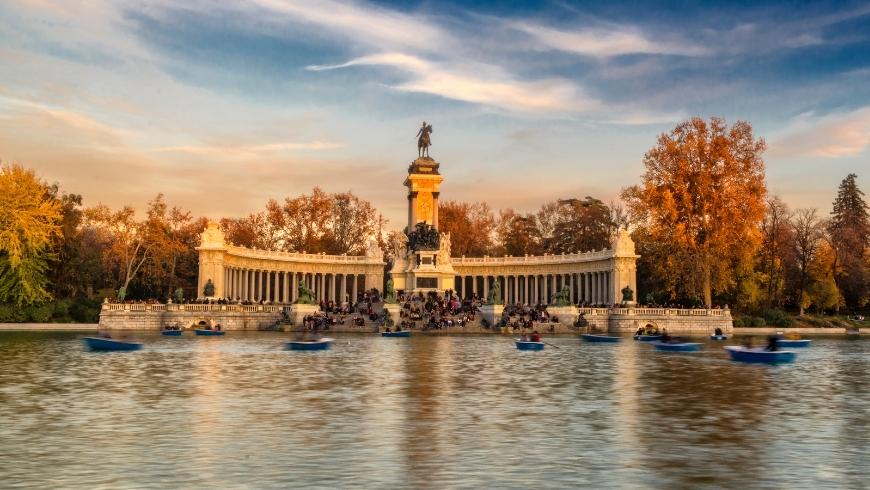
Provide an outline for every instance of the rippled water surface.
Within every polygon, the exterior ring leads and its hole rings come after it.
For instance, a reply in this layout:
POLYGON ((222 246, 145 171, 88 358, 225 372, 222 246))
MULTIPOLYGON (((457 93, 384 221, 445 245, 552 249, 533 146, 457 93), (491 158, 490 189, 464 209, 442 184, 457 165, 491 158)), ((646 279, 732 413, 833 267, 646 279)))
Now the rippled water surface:
POLYGON ((553 345, 540 352, 517 351, 509 338, 451 336, 386 339, 375 336, 339 336, 331 352, 293 352, 282 350, 287 334, 230 332, 224 337, 137 335, 146 345, 140 352, 94 353, 85 351, 74 333, 0 333, 0 488, 285 488, 289 487, 430 488, 527 488, 531 487, 658 488, 802 488, 870 486, 870 339, 820 338, 800 353, 796 364, 776 367, 734 364, 726 358, 720 344, 708 343, 701 354, 660 353, 627 337, 621 344, 582 344, 575 338, 547 338, 553 345))

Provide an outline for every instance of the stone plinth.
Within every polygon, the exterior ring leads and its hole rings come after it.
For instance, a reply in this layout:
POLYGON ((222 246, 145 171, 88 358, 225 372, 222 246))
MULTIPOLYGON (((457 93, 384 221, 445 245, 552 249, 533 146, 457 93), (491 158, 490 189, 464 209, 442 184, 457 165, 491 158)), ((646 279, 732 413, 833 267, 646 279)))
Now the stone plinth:
POLYGON ((392 321, 394 326, 399 325, 400 319, 401 306, 396 303, 384 303, 383 306, 384 310, 388 313, 390 318, 392 321))
POLYGON ((290 322, 294 325, 302 325, 305 316, 312 315, 321 310, 317 304, 304 304, 298 303, 293 305, 290 307, 289 318, 290 322))
POLYGON ((580 314, 577 307, 572 305, 562 307, 548 306, 547 311, 551 317, 555 316, 560 324, 568 326, 572 326, 580 314))
POLYGON ((494 326, 501 321, 504 309, 504 305, 498 304, 485 304, 480 306, 480 311, 483 319, 487 321, 490 326, 494 326))

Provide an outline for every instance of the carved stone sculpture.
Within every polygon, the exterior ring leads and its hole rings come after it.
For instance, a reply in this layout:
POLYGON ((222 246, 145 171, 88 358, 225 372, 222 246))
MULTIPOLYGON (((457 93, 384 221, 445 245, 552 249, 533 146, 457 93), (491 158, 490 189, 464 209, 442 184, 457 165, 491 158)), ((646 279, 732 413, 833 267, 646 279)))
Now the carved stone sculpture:
POLYGON ((630 286, 627 286, 621 290, 622 294, 622 301, 625 302, 629 302, 634 301, 634 293, 630 286))
POLYGON ((215 293, 215 288, 213 283, 211 279, 208 279, 207 282, 204 287, 203 292, 204 296, 207 297, 213 297, 215 293))
POLYGON ((499 281, 495 281, 492 287, 489 291, 487 302, 489 304, 503 304, 502 297, 501 287, 499 281))
POLYGON ((295 301, 296 304, 315 304, 313 292, 305 285, 304 281, 300 279, 297 286, 297 298, 295 301))
POLYGON ((570 290, 566 284, 560 291, 553 295, 552 301, 552 305, 556 307, 565 307, 571 305, 570 290))
POLYGON ((417 251, 425 250, 430 251, 434 251, 439 250, 440 242, 440 234, 434 227, 424 222, 416 223, 415 229, 409 234, 408 241, 408 245, 410 249, 417 251))

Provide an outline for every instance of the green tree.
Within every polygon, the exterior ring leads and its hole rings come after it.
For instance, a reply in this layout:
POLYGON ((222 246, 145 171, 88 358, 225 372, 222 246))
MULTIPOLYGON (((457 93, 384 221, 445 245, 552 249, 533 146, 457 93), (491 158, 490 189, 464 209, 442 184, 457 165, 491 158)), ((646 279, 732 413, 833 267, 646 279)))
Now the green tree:
POLYGON ((857 174, 849 174, 840 184, 827 229, 835 252, 838 272, 834 277, 847 305, 854 307, 863 307, 868 302, 868 273, 865 255, 870 244, 870 217, 868 217, 868 204, 863 200, 864 193, 857 187, 857 174))
POLYGON ((52 258, 51 244, 60 236, 61 204, 53 197, 51 188, 37 177, 36 173, 19 165, 1 165, 0 170, 0 301, 15 303, 19 306, 42 302, 50 299, 47 274, 49 262, 52 258))

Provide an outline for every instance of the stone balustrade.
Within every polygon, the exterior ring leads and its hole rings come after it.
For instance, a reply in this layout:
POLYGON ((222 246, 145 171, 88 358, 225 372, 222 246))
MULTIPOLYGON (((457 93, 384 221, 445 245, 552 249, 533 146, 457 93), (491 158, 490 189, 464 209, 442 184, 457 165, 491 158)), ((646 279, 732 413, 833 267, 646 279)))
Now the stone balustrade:
POLYGON ((293 307, 290 305, 251 305, 229 304, 121 304, 104 303, 101 310, 114 312, 119 311, 142 312, 231 312, 254 313, 279 313, 283 310, 288 311, 293 307))
POLYGON ((597 261, 613 257, 615 252, 610 249, 597 251, 569 254, 550 254, 538 256, 530 256, 528 255, 520 257, 510 256, 492 257, 488 256, 480 257, 467 257, 463 256, 458 258, 452 257, 451 262, 454 266, 459 265, 473 266, 494 265, 542 265, 574 263, 589 261, 597 261))
POLYGON ((314 263, 333 264, 373 264, 382 265, 383 261, 381 257, 377 257, 349 255, 310 254, 306 253, 262 250, 254 249, 232 245, 226 245, 226 252, 230 255, 235 257, 264 260, 276 260, 284 262, 314 263))

